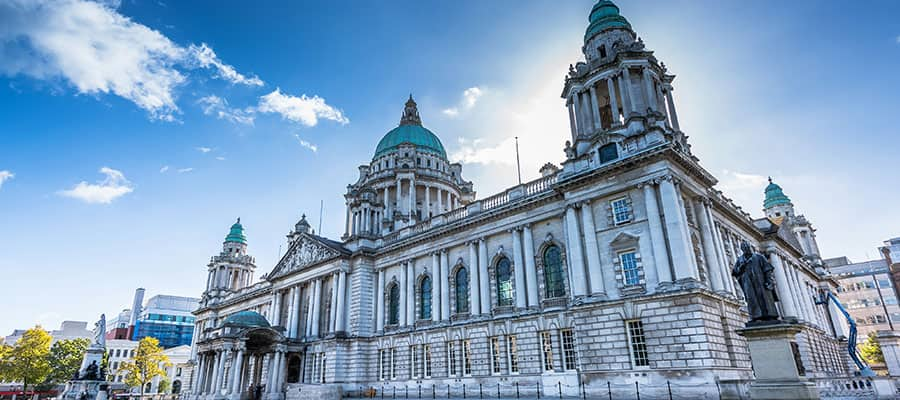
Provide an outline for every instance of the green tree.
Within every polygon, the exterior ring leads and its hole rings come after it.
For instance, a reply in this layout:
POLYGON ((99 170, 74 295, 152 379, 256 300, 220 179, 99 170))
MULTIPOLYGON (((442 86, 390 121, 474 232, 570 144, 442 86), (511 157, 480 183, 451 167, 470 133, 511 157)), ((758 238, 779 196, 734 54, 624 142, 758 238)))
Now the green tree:
POLYGON ((0 382, 11 381, 8 377, 9 373, 9 369, 11 365, 9 361, 13 347, 4 343, 0 343, 0 382))
POLYGON ((121 364, 119 370, 125 373, 125 383, 131 387, 140 387, 140 396, 143 397, 146 385, 155 378, 165 376, 165 367, 172 366, 168 358, 160 347, 157 339, 150 337, 144 337, 138 344, 134 357, 126 361, 121 364))
POLYGON ((862 344, 858 345, 861 355, 866 362, 871 364, 876 363, 883 364, 885 361, 880 345, 877 340, 875 331, 869 333, 866 340, 862 344))
POLYGON ((22 382, 23 390, 27 391, 29 383, 33 385, 45 381, 51 372, 51 366, 49 360, 50 345, 52 340, 50 334, 39 326, 35 326, 34 328, 27 330, 11 349, 7 358, 8 369, 5 373, 6 379, 15 382, 22 382))
POLYGON ((49 360, 52 369, 48 381, 52 383, 63 383, 71 379, 78 372, 85 353, 91 341, 86 338, 77 338, 57 341, 50 347, 49 360))

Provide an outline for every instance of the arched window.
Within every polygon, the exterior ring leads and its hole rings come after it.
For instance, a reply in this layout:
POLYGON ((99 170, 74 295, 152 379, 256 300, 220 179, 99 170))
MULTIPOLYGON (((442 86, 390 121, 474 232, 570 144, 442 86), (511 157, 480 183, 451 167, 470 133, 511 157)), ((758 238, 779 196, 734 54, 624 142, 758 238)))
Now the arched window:
POLYGON ((513 292, 511 271, 511 267, 509 259, 503 256, 496 264, 497 297, 498 301, 498 306, 513 306, 513 292))
POLYGON ((392 284, 389 290, 389 292, 388 325, 395 325, 399 323, 399 314, 400 292, 399 286, 396 284, 392 284))
POLYGON ((556 245, 552 245, 544 251, 543 257, 544 269, 545 291, 546 298, 565 297, 565 289, 561 253, 560 249, 556 245))
POLYGON ((432 317, 432 283, 430 277, 426 276, 422 278, 420 285, 420 314, 420 319, 425 320, 430 320, 432 317))
POLYGON ((599 54, 600 58, 605 58, 607 57, 607 53, 605 45, 601 45, 599 48, 599 54))
POLYGON ((457 272, 455 278, 456 287, 455 291, 456 297, 456 313, 469 313, 469 280, 466 268, 460 268, 457 272))
POLYGON ((179 394, 181 390, 182 384, 180 380, 175 380, 172 384, 172 394, 179 394))

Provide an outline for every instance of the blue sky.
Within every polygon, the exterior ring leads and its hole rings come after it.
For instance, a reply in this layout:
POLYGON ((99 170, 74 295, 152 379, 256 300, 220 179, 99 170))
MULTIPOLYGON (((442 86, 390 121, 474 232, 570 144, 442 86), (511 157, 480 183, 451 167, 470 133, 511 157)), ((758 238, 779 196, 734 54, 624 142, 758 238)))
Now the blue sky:
MULTIPOLYGON (((144 1, 93 3, 82 0, 6 0, 0 6, 0 223, 3 233, 0 334, 38 323, 55 328, 62 319, 92 320, 127 307, 136 286, 157 293, 200 296, 209 256, 216 254, 231 222, 241 216, 258 266, 257 277, 270 270, 292 225, 306 212, 317 226, 320 200, 325 204, 322 233, 335 239, 343 232, 343 191, 357 176, 357 165, 368 162, 379 138, 397 124, 407 95, 414 93, 425 125, 440 136, 451 157, 464 163, 463 176, 474 181, 480 198, 516 183, 512 137, 519 135, 525 179, 535 178, 541 164, 561 161, 569 124, 559 95, 567 66, 577 61, 592 1, 294 2, 257 4, 144 1)), ((872 1, 851 10, 838 2, 621 1, 617 4, 650 49, 677 75, 674 86, 680 122, 702 164, 720 179, 721 190, 759 217, 766 175, 772 175, 816 228, 825 257, 847 255, 856 261, 876 257, 875 246, 900 233, 900 212, 893 201, 900 193, 896 178, 897 124, 894 117, 900 107, 900 2, 872 1)))

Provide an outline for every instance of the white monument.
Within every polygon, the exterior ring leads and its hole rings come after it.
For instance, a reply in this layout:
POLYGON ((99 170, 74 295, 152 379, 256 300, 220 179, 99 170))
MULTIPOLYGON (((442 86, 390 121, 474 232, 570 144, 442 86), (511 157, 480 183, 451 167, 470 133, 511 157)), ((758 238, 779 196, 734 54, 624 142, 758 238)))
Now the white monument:
POLYGON ((102 314, 99 321, 95 324, 94 337, 92 342, 87 349, 78 372, 66 385, 66 388, 61 397, 63 399, 94 400, 107 400, 107 390, 108 385, 105 378, 106 372, 102 366, 102 362, 106 349, 106 340, 105 338, 106 326, 105 314, 102 314))

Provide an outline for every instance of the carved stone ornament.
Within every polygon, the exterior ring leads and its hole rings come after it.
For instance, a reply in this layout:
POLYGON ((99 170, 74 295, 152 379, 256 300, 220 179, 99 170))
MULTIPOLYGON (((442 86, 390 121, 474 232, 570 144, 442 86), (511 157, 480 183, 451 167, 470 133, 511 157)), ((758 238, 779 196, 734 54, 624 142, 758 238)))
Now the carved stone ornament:
POLYGON ((326 260, 340 256, 339 252, 303 234, 289 250, 289 254, 282 258, 282 259, 270 275, 271 277, 283 275, 326 260))

